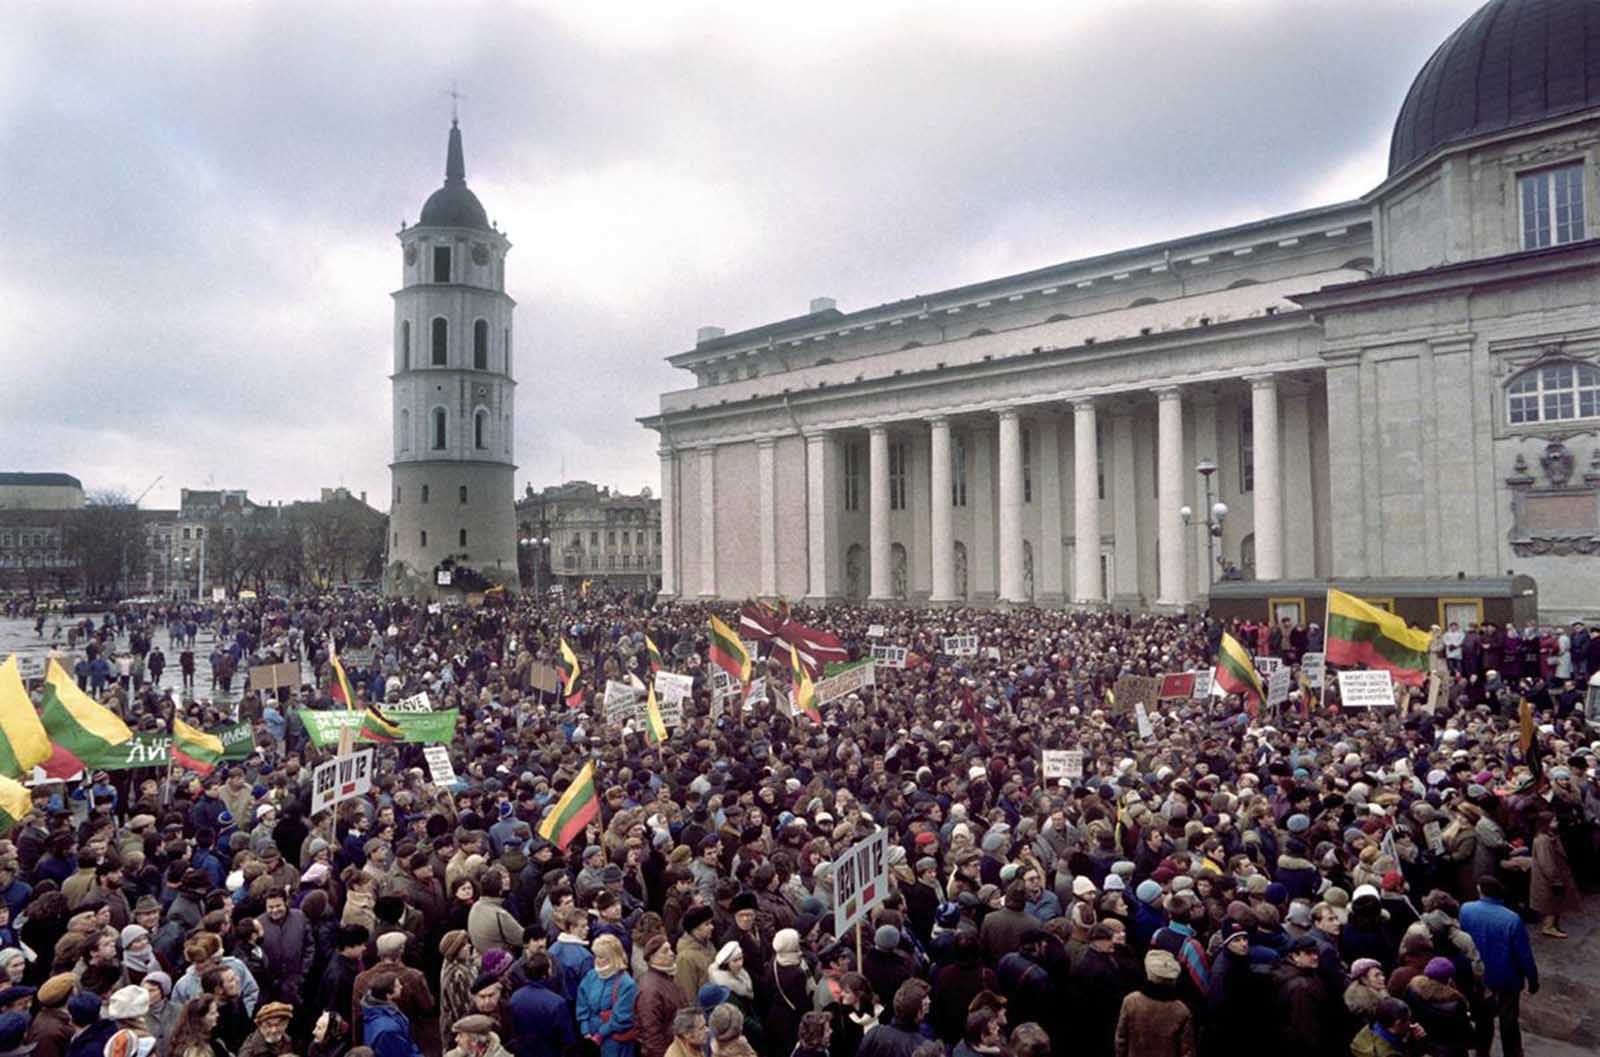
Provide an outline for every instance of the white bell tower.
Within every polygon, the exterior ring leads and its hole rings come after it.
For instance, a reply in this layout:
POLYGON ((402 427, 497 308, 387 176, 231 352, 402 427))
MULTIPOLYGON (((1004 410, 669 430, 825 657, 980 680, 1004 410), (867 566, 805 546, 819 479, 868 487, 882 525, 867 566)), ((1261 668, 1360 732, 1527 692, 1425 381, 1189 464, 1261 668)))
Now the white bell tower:
POLYGON ((475 571, 491 582, 519 589, 514 507, 514 440, 513 301, 505 292, 505 258, 511 243, 488 219, 482 204, 466 185, 461 131, 453 118, 448 139, 445 184, 424 203, 419 223, 398 232, 402 255, 402 286, 394 295, 394 349, 392 381, 394 441, 387 589, 392 593, 430 598, 459 592, 471 574, 453 574, 450 588, 438 585, 440 567, 475 571))

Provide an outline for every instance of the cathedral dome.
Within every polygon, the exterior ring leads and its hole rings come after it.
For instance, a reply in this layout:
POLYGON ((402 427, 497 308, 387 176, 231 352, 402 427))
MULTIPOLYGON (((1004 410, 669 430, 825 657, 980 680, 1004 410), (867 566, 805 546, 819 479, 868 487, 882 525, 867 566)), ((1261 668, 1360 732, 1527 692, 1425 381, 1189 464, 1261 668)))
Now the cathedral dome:
POLYGON ((422 209, 419 225, 430 227, 455 227, 489 229, 487 214, 479 199, 466 185, 461 134, 458 125, 453 121, 449 135, 445 185, 428 197, 422 209))
POLYGON ((1463 23, 1433 54, 1413 82, 1396 121, 1391 142, 1389 173, 1392 177, 1442 146, 1535 123, 1544 119, 1600 106, 1600 4, 1589 0, 1490 0, 1463 23))

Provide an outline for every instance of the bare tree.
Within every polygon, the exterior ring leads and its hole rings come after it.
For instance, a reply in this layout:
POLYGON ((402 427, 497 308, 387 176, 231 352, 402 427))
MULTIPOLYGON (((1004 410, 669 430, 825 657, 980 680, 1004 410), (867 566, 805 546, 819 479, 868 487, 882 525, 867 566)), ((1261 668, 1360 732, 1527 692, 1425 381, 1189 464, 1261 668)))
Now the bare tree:
POLYGON ((142 528, 137 509, 126 490, 115 489, 94 492, 87 497, 85 507, 75 514, 66 549, 78 566, 86 594, 95 595, 116 591, 123 593, 136 576, 143 572, 147 557, 142 528))

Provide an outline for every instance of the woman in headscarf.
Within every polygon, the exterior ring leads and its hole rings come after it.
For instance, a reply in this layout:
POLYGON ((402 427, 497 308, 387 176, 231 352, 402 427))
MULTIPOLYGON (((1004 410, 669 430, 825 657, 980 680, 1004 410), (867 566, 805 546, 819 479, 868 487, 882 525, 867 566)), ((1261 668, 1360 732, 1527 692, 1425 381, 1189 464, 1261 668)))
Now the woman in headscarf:
POLYGON ((743 949, 738 942, 730 940, 719 949, 708 971, 708 982, 727 988, 730 994, 728 1001, 739 1009, 746 1017, 743 1034, 752 1046, 764 1049, 765 1034, 755 999, 755 991, 751 975, 745 966, 743 949))
POLYGON ((628 959, 620 941, 615 936, 604 934, 593 940, 594 967, 585 975, 578 988, 576 1009, 580 1033, 599 1045, 601 1057, 633 1057, 637 1052, 638 1032, 634 1015, 639 988, 627 971, 628 959))
POLYGON ((26 957, 20 948, 9 947, 0 951, 0 973, 3 977, 5 986, 22 984, 28 968, 26 957))
POLYGON ((439 987, 440 1025, 452 1025, 458 1019, 472 1012, 472 998, 471 987, 478 973, 478 957, 464 929, 455 929, 445 934, 439 946, 443 959, 441 967, 439 987))
POLYGON ((773 941, 773 958, 766 971, 767 975, 763 992, 767 997, 762 1021, 767 1049, 774 1054, 788 1054, 796 1047, 801 1019, 812 1007, 812 991, 814 984, 803 957, 799 933, 793 929, 782 929, 775 934, 773 941))
POLYGON ((172 988, 172 981, 169 975, 159 968, 145 974, 141 982, 149 996, 149 1007, 145 1015, 146 1026, 153 1037, 157 1040, 155 1050, 156 1057, 167 1057, 169 1045, 181 1008, 169 1001, 172 988))
POLYGON ((138 924, 130 924, 121 929, 120 938, 123 970, 129 982, 135 984, 141 983, 147 975, 160 969, 150 939, 148 930, 138 924))

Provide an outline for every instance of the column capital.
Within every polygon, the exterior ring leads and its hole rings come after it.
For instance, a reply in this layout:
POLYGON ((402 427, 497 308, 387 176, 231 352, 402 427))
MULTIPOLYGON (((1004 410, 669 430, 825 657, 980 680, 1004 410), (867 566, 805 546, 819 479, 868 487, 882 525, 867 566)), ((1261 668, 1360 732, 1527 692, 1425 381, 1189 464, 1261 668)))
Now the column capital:
POLYGON ((875 423, 868 426, 869 436, 887 436, 889 428, 887 423, 875 423))
POLYGON ((663 447, 658 449, 657 453, 659 458, 664 461, 675 458, 678 453, 678 449, 674 448, 663 447))
POLYGON ((802 431, 802 435, 807 443, 821 443, 827 440, 838 431, 830 428, 818 427, 802 431))
POLYGON ((1181 400, 1184 394, 1182 386, 1176 385, 1165 385, 1156 387, 1152 390, 1160 401, 1181 400))
POLYGON ((924 419, 930 428, 948 428, 950 425, 950 418, 946 415, 935 415, 924 419))
POLYGON ((1090 396, 1071 398, 1068 402, 1074 413, 1082 411, 1096 411, 1099 402, 1098 398, 1090 396))
POLYGON ((758 449, 767 450, 775 449, 779 438, 773 437, 764 437, 758 439, 756 442, 758 449))
POLYGON ((1020 410, 1014 406, 999 409, 996 413, 1000 420, 1020 420, 1020 410))
POLYGON ((1245 380, 1249 382, 1253 390, 1263 390, 1271 388, 1276 388, 1278 380, 1275 374, 1268 373, 1266 374, 1246 375, 1245 380))

